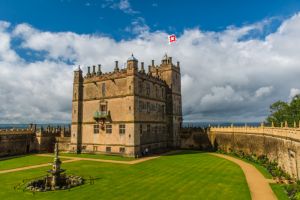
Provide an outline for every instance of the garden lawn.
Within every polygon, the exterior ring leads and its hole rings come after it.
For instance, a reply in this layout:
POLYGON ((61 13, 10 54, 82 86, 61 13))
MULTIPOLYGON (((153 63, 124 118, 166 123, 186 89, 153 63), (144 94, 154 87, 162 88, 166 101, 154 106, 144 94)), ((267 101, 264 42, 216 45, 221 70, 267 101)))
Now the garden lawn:
POLYGON ((13 157, 1 158, 0 163, 0 170, 4 170, 18 168, 34 165, 43 164, 48 163, 53 161, 53 158, 49 157, 44 157, 32 155, 21 155, 23 156, 13 157))
POLYGON ((284 186, 285 185, 277 184, 270 184, 273 191, 276 195, 278 199, 279 200, 289 200, 288 196, 285 191, 284 186))
POLYGON ((82 158, 92 158, 97 159, 114 160, 121 160, 128 161, 133 160, 136 158, 128 157, 123 157, 119 155, 112 155, 96 154, 87 154, 81 153, 83 154, 67 153, 60 153, 61 156, 77 157, 82 158))
POLYGON ((46 174, 47 167, 4 174, 0 174, 0 199, 20 199, 24 200, 29 199, 124 199, 207 199, 231 199, 242 199, 244 200, 251 199, 250 194, 243 172, 239 166, 227 160, 204 153, 196 152, 185 152, 180 154, 174 155, 163 156, 159 158, 133 165, 106 163, 87 161, 80 161, 62 164, 62 168, 67 169, 67 173, 79 175, 86 178, 92 176, 95 180, 92 186, 88 182, 80 187, 74 188, 69 191, 41 192, 34 195, 30 192, 19 189, 15 191, 13 187, 21 183, 23 179, 38 177, 46 174))

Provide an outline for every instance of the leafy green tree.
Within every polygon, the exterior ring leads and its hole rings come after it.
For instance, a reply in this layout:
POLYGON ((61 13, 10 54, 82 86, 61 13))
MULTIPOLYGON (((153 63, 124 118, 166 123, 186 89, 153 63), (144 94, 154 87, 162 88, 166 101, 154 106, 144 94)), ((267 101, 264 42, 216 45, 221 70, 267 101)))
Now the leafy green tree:
POLYGON ((280 126, 281 122, 283 122, 283 124, 286 120, 288 124, 291 128, 294 124, 294 122, 298 123, 300 119, 300 95, 296 95, 296 97, 295 95, 290 103, 289 103, 281 101, 278 101, 274 103, 270 106, 270 115, 266 118, 267 122, 271 124, 273 122, 275 126, 280 126))

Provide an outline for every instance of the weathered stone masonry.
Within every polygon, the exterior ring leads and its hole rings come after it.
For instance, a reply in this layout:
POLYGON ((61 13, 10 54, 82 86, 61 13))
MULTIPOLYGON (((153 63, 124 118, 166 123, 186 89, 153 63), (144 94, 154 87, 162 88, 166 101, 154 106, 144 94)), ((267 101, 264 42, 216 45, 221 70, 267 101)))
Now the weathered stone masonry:
POLYGON ((220 149, 226 151, 242 151, 248 154, 265 155, 271 160, 277 161, 280 167, 281 167, 292 176, 300 180, 300 128, 276 127, 267 127, 263 126, 257 127, 251 127, 247 126, 243 127, 236 127, 232 126, 230 127, 212 127, 207 129, 195 128, 184 128, 181 134, 181 147, 184 148, 206 149, 213 150, 220 149))

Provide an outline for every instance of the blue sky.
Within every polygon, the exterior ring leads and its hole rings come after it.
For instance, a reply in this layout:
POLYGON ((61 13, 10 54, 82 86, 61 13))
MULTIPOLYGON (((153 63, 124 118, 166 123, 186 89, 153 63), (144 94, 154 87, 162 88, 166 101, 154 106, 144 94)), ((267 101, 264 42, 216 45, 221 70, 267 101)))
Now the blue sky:
POLYGON ((112 71, 115 59, 123 64, 132 53, 147 66, 153 58, 157 65, 165 53, 173 57, 173 62, 180 61, 181 67, 183 118, 189 122, 259 122, 264 120, 269 113, 269 105, 278 100, 290 101, 293 96, 300 93, 300 83, 299 79, 300 69, 300 1, 290 0, 250 1, 234 0, 222 1, 210 0, 204 1, 110 0, 97 1, 93 0, 25 0, 0 0, 0 123, 54 123, 58 122, 71 123, 71 109, 73 70, 80 64, 85 73, 87 66, 101 64, 104 72, 112 71), (167 36, 172 33, 177 35, 177 42, 169 46, 167 36))
POLYGON ((133 38, 135 34, 125 30, 133 24, 136 20, 141 26, 145 25, 152 31, 162 30, 171 33, 181 34, 184 29, 198 27, 202 30, 215 31, 223 30, 230 26, 242 26, 246 24, 251 24, 266 19, 275 17, 279 19, 283 19, 289 17, 300 10, 300 1, 294 0, 276 0, 268 1, 250 0, 246 1, 236 0, 211 0, 199 1, 193 0, 183 1, 175 0, 171 1, 143 0, 139 0, 123 1, 129 3, 122 6, 118 5, 119 1, 107 0, 53 0, 49 1, 41 0, 28 0, 24 1, 8 0, 0 0, 0 19, 8 21, 14 24, 27 23, 41 30, 58 32, 63 31, 70 31, 78 33, 102 34, 110 36, 117 40, 133 38))

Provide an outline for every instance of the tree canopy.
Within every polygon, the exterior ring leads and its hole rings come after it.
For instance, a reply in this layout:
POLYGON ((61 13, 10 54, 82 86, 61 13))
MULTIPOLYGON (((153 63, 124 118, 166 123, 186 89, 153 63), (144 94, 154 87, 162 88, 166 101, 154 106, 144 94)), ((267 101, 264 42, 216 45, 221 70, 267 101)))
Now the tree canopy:
POLYGON ((273 122, 275 126, 280 126, 281 122, 283 122, 283 124, 286 120, 287 122, 290 127, 294 125, 294 121, 295 122, 298 124, 300 120, 300 95, 295 95, 291 101, 292 102, 288 102, 278 101, 274 103, 270 106, 270 115, 266 118, 267 122, 271 124, 273 122))

